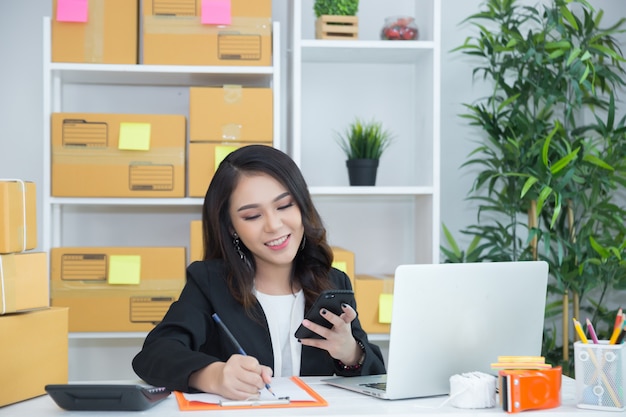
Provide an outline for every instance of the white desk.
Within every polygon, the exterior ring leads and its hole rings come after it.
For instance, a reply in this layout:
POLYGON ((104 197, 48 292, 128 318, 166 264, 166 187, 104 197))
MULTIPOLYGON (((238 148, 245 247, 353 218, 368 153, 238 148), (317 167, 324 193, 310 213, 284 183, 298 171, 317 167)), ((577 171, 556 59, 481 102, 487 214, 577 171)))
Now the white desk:
MULTIPOLYGON (((173 395, 154 407, 144 412, 94 412, 66 411, 61 409, 46 395, 5 407, 0 409, 0 416, 30 416, 45 417, 50 416, 95 417, 106 417, 126 415, 163 417, 182 416, 190 417, 194 416, 215 415, 236 417, 247 416, 344 416, 413 416, 418 415, 431 416, 464 414, 475 416, 491 416, 495 414, 506 415, 499 407, 488 409, 475 410, 455 408, 447 404, 440 408, 436 408, 449 397, 439 397, 423 399, 389 401, 373 398, 330 386, 321 382, 319 378, 302 378, 328 402, 328 407, 292 408, 276 408, 248 410, 192 411, 179 411, 176 400, 173 395)), ((576 414, 581 416, 608 417, 612 414, 608 412, 579 409, 575 405, 575 387, 573 379, 565 378, 562 391, 562 406, 558 408, 513 414, 522 417, 534 417, 546 415, 553 417, 561 416, 566 417, 576 414)))

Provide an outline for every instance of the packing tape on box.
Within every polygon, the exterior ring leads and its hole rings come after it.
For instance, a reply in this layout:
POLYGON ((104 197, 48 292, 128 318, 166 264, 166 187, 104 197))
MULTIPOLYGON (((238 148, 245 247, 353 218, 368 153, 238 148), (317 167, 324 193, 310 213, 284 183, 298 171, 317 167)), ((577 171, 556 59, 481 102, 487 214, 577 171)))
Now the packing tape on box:
POLYGON ((179 35, 190 34, 194 35, 201 34, 213 34, 246 35, 253 34, 255 35, 266 36, 271 34, 271 18, 247 17, 232 17, 230 25, 205 25, 201 23, 201 17, 197 16, 158 16, 143 15, 143 30, 145 34, 175 34, 179 35))
POLYGON ((53 164, 67 164, 112 165, 128 165, 132 163, 145 163, 160 164, 183 165, 185 160, 185 150, 178 147, 165 147, 153 148, 148 151, 137 151, 121 150, 113 148, 92 148, 74 147, 54 146, 52 150, 53 164))
POLYGON ((450 377, 450 401, 453 406, 457 408, 474 409, 491 408, 495 407, 496 401, 496 391, 497 379, 495 376, 486 374, 481 372, 471 372, 469 373, 458 374, 450 377))
POLYGON ((22 239, 22 247, 21 252, 26 251, 27 241, 27 216, 26 212, 27 208, 26 197, 26 188, 25 181, 18 179, 0 179, 0 182, 16 182, 20 185, 21 189, 22 203, 22 223, 23 225, 22 230, 23 234, 22 239))
POLYGON ((86 62, 99 63, 103 62, 104 48, 103 44, 104 40, 104 30, 105 0, 90 0, 88 6, 88 20, 84 27, 84 54, 86 62))
POLYGON ((12 311, 14 306, 13 297, 7 297, 7 294, 14 294, 14 285, 13 280, 8 280, 8 276, 16 276, 14 254, 5 254, 0 256, 0 286, 1 296, 0 301, 2 305, 1 308, 0 315, 4 315, 8 311, 12 311), (11 307, 7 304, 11 302, 11 307))
POLYGON ((1 301, 2 305, 2 311, 0 311, 0 314, 5 314, 6 310, 6 292, 5 287, 4 272, 3 259, 1 255, 0 257, 0 289, 2 297, 0 301, 1 301))

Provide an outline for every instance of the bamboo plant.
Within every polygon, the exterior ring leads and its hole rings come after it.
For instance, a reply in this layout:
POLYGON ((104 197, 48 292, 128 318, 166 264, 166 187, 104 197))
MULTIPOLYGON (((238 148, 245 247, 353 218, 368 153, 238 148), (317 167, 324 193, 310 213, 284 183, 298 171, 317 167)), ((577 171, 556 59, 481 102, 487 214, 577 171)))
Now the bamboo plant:
POLYGON ((626 209, 619 196, 626 189, 626 119, 618 119, 617 96, 624 86, 623 56, 615 36, 624 31, 624 18, 607 28, 602 25, 603 11, 594 9, 586 0, 552 0, 536 7, 522 5, 516 0, 485 0, 480 11, 464 20, 476 33, 453 51, 465 54, 473 65, 473 76, 481 78, 491 86, 491 94, 465 105, 464 119, 482 132, 480 140, 464 165, 478 172, 468 197, 477 207, 477 221, 460 232, 474 239, 467 253, 461 251, 449 231, 444 231, 450 248, 441 248, 448 261, 463 261, 471 256, 473 261, 544 260, 550 264, 549 298, 547 305, 543 355, 564 366, 564 371, 571 369, 571 318, 583 314, 599 324, 600 337, 609 332, 609 319, 616 316, 605 303, 609 291, 626 290, 626 209), (553 319, 559 318, 562 324, 558 330, 553 319), (561 343, 555 336, 561 331, 561 343))

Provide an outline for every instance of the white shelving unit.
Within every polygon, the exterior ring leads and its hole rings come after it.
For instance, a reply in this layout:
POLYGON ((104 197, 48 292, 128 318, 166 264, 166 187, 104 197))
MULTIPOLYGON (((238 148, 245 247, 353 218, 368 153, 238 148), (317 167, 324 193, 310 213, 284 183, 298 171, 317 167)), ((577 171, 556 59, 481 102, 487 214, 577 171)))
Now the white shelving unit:
MULTIPOLYGON (((249 87, 271 87, 273 91, 273 118, 274 146, 280 149, 287 149, 281 138, 281 71, 280 24, 273 22, 273 57, 271 66, 174 66, 56 63, 51 61, 51 18, 45 18, 43 24, 43 131, 44 167, 42 214, 43 237, 42 250, 48 253, 52 247, 73 246, 189 246, 189 222, 201 218, 202 198, 60 198, 51 196, 51 158, 50 115, 55 112, 83 112, 155 114, 182 114, 189 118, 189 87, 237 84, 249 87)), ((124 379, 135 378, 129 363, 143 341, 144 333, 94 333, 70 333, 70 380, 111 379, 124 379)))
POLYGON ((288 151, 301 168, 327 227, 331 244, 341 246, 354 252, 356 274, 393 273, 397 265, 405 263, 437 263, 439 258, 440 202, 440 62, 441 0, 396 0, 392 1, 360 0, 358 18, 359 35, 357 40, 315 40, 314 0, 290 0, 290 18, 292 25, 289 38, 290 90, 290 140, 288 151), (336 143, 336 133, 344 131, 355 117, 378 120, 395 134, 395 141, 381 158, 376 187, 349 187, 344 153, 336 143), (380 41, 380 34, 386 16, 406 15, 415 17, 419 32, 418 41, 380 41))

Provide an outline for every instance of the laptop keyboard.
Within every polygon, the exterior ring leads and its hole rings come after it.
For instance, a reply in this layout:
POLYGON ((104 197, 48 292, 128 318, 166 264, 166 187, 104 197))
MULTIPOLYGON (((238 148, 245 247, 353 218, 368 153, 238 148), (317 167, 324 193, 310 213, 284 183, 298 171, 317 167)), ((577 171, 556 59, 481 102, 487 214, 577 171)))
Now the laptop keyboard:
POLYGON ((373 383, 368 383, 358 384, 365 387, 372 388, 383 391, 387 390, 386 389, 386 382, 377 382, 373 383))

